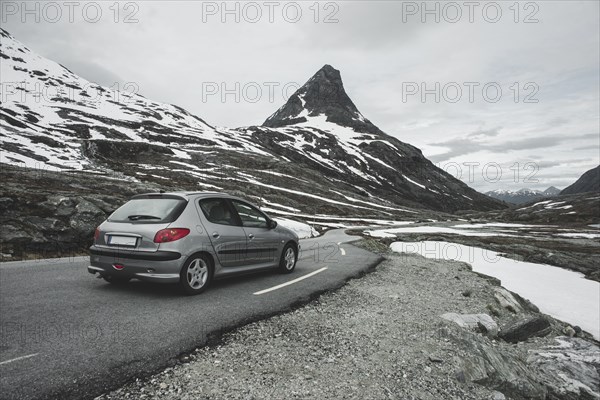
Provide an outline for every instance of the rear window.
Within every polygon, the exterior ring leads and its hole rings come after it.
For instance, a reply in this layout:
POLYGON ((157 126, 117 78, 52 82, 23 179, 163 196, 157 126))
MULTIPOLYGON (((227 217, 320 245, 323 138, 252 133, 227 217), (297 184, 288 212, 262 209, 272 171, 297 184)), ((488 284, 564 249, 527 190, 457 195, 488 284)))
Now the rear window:
POLYGON ((107 220, 111 222, 150 223, 169 223, 175 221, 179 216, 188 202, 180 198, 159 198, 144 198, 132 199, 115 211, 107 220))

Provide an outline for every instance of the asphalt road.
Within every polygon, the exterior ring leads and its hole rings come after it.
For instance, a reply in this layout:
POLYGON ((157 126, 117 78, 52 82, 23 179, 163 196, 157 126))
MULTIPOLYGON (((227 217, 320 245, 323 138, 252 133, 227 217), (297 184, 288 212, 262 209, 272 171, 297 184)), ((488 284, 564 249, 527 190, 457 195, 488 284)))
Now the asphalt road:
POLYGON ((317 294, 340 286, 350 278, 361 274, 380 261, 379 256, 346 243, 353 239, 341 230, 333 230, 318 238, 301 240, 302 250, 295 272, 288 275, 269 272, 215 282, 204 294, 191 297, 183 296, 176 285, 162 285, 133 281, 122 287, 109 284, 87 272, 89 257, 0 263, 0 399, 93 398, 134 378, 147 375, 175 362, 177 357, 209 342, 221 333, 249 322, 283 312, 308 301, 317 294))

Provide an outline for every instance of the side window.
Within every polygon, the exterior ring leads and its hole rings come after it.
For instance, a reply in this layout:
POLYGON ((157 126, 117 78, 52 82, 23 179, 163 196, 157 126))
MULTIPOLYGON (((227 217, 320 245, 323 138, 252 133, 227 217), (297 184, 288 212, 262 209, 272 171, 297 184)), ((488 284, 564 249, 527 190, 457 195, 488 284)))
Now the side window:
POLYGON ((236 225, 235 219, 227 203, 223 199, 213 198, 206 199, 200 200, 200 206, 204 214, 208 221, 212 223, 224 225, 236 225))
POLYGON ((247 204, 236 201, 232 201, 235 208, 240 217, 243 227, 268 228, 268 223, 266 217, 260 211, 253 207, 247 204))

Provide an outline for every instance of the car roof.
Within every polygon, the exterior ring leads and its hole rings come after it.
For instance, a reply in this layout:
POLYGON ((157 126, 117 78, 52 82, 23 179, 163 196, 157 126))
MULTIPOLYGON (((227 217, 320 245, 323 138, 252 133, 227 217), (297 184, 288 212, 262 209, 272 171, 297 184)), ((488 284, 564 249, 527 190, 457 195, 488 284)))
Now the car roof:
POLYGON ((133 197, 144 196, 176 196, 185 198, 194 197, 201 197, 205 196, 208 197, 221 196, 231 198, 235 198, 236 196, 231 195, 227 193, 222 192, 200 191, 180 191, 178 192, 154 192, 139 194, 133 197))

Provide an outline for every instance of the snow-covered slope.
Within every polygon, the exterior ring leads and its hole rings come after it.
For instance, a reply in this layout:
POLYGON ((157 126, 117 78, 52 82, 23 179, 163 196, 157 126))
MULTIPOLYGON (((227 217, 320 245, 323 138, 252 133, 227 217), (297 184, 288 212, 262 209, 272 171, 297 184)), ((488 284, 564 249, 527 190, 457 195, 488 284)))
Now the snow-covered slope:
POLYGON ((87 81, 60 65, 36 54, 16 40, 1 28, 0 72, 2 77, 2 104, 0 121, 2 145, 1 162, 40 168, 50 168, 54 170, 95 168, 82 151, 82 140, 132 141, 168 146, 176 157, 187 159, 186 152, 212 151, 217 148, 265 154, 260 147, 246 141, 234 132, 223 130, 219 131, 199 118, 176 106, 155 102, 128 91, 114 91, 87 81))
POLYGON ((156 102, 126 90, 118 92, 87 81, 60 65, 34 53, 4 30, 0 30, 1 80, 0 133, 1 163, 53 171, 76 170, 96 173, 111 179, 154 183, 169 189, 238 191, 278 206, 269 208, 276 214, 286 216, 298 214, 326 216, 333 214, 389 219, 415 213, 414 208, 448 211, 463 209, 482 210, 501 207, 499 203, 480 194, 437 168, 423 156, 418 149, 382 132, 359 112, 345 92, 339 72, 326 65, 261 126, 235 129, 217 128, 177 106, 156 102))

